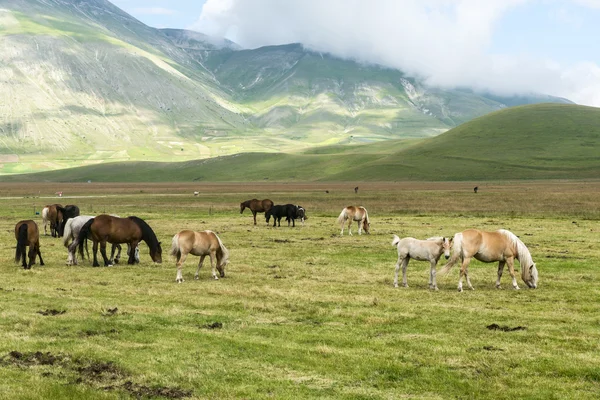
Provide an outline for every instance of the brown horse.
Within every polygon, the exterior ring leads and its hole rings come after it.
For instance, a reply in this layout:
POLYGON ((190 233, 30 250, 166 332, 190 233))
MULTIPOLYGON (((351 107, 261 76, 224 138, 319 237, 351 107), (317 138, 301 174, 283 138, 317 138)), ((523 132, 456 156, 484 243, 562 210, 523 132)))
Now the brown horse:
POLYGON ((254 220, 254 225, 257 225, 256 218, 257 213, 262 212, 268 212, 272 208, 274 203, 270 199, 259 200, 255 198, 254 199, 248 200, 240 203, 240 214, 242 214, 245 208, 249 208, 253 214, 254 220))
POLYGON ((40 250, 38 225, 32 220, 24 220, 17 223, 15 227, 15 237, 17 241, 15 260, 17 263, 22 260, 22 265, 24 269, 31 269, 31 267, 35 262, 36 255, 39 256, 41 266, 44 265, 40 250), (26 246, 29 246, 29 263, 27 264, 25 260, 26 246))
MULTIPOLYGON (((84 244, 88 237, 91 237, 93 241, 93 267, 99 266, 97 259, 98 244, 100 244, 100 251, 104 261, 104 265, 108 266, 112 265, 106 254, 106 243, 108 242, 113 244, 128 243, 134 250, 140 241, 145 241, 150 250, 150 255, 153 261, 158 263, 162 263, 162 250, 159 242, 155 234, 148 224, 140 218, 133 216, 126 218, 121 218, 103 214, 87 221, 81 229, 77 240, 79 248, 79 254, 83 259, 84 244)), ((128 262, 130 265, 135 263, 135 251, 130 252, 128 262)))
POLYGON ((473 290, 468 274, 468 268, 471 258, 488 263, 498 261, 498 274, 496 282, 496 288, 500 288, 500 281, 505 264, 507 264, 511 275, 514 289, 519 289, 515 276, 514 265, 515 258, 519 261, 521 268, 521 279, 531 288, 536 288, 538 281, 538 271, 529 251, 523 242, 512 232, 503 229, 493 232, 488 232, 475 229, 469 229, 455 234, 453 240, 453 256, 440 272, 445 275, 460 258, 462 264, 459 278, 458 291, 462 291, 462 280, 464 275, 467 281, 468 287, 473 290))
POLYGON ((172 240, 171 255, 177 257, 177 271, 176 282, 183 283, 182 270, 182 266, 186 259, 188 254, 200 256, 198 267, 195 275, 195 279, 199 279, 199 271, 206 256, 210 256, 213 278, 218 279, 215 268, 219 271, 221 277, 225 277, 225 267, 229 261, 229 252, 220 239, 214 232, 207 230, 200 232, 196 232, 189 230, 183 230, 176 234, 172 240))
POLYGON ((61 209, 63 209, 61 204, 53 204, 51 205, 46 205, 42 211, 42 216, 44 225, 45 235, 46 233, 46 225, 49 221, 52 238, 61 236, 60 231, 60 226, 62 222, 63 216, 61 209))
POLYGON ((337 220, 338 223, 341 224, 341 235, 343 235, 344 225, 347 219, 349 220, 348 225, 348 231, 351 236, 351 225, 353 221, 357 221, 358 225, 358 232, 360 236, 362 229, 368 234, 370 234, 370 223, 367 211, 364 207, 361 206, 357 207, 353 206, 348 206, 342 210, 337 220))

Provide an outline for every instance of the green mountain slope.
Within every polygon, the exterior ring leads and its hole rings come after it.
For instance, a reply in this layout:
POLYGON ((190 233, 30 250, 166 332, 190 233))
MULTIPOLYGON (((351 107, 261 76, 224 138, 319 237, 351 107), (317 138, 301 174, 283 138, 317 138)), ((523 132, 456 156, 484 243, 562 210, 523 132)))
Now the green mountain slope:
POLYGON ((467 180, 556 179, 590 179, 600 177, 600 113, 600 109, 574 105, 540 104, 509 108, 475 119, 436 137, 418 140, 395 140, 355 146, 330 146, 296 154, 279 154, 249 153, 181 163, 120 163, 18 176, 4 176, 2 180, 65 181, 263 181, 338 181, 467 180))

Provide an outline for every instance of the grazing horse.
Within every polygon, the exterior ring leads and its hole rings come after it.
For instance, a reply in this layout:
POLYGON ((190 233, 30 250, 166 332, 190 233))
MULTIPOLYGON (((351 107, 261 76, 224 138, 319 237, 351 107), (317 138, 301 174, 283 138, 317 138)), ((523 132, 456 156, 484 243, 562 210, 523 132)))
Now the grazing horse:
POLYGON ((58 232, 58 236, 64 236, 64 232, 65 226, 68 220, 75 217, 80 215, 80 211, 78 206, 74 205, 66 205, 64 208, 57 205, 57 210, 61 213, 63 218, 59 226, 58 232))
POLYGON ((42 211, 42 215, 44 223, 44 228, 46 228, 46 222, 50 222, 51 237, 58 237, 59 235, 60 224, 62 221, 63 216, 60 210, 63 209, 61 204, 54 204, 50 205, 46 205, 42 211), (44 210, 48 208, 47 215, 47 219, 44 220, 44 210))
POLYGON ((398 258, 395 269, 394 287, 398 287, 398 276, 400 267, 402 266, 403 279, 402 286, 408 288, 406 271, 409 262, 411 258, 420 261, 430 261, 429 289, 439 290, 436 283, 436 265, 443 253, 447 260, 450 256, 450 250, 452 241, 444 237, 433 237, 426 240, 420 240, 410 237, 400 239, 397 235, 394 235, 392 245, 397 246, 398 254, 398 258))
POLYGON ((520 239, 510 231, 502 229, 494 232, 488 232, 475 229, 469 229, 455 234, 453 240, 453 255, 449 262, 442 268, 441 273, 447 273, 460 258, 462 262, 458 286, 458 291, 462 291, 462 280, 464 275, 467 281, 468 287, 473 290, 468 274, 468 268, 471 258, 488 263, 498 261, 498 276, 496 282, 496 288, 500 288, 500 281, 505 264, 507 264, 511 275, 514 289, 519 289, 515 276, 514 267, 514 260, 518 259, 521 266, 521 279, 531 288, 537 288, 538 272, 535 264, 528 249, 520 239))
MULTIPOLYGON (((158 263, 162 263, 162 250, 159 242, 154 232, 148 224, 143 220, 134 216, 123 218, 102 214, 86 222, 81 229, 78 238, 79 254, 83 259, 83 253, 84 243, 89 236, 93 241, 93 267, 99 266, 97 259, 98 244, 106 267, 112 265, 106 255, 106 243, 108 242, 113 244, 128 243, 133 250, 141 240, 145 241, 149 248, 151 257, 154 262, 158 263)), ((135 264, 135 251, 131 251, 129 255, 128 264, 135 264)))
POLYGON ((182 230, 173 237, 170 255, 177 257, 177 271, 176 282, 183 283, 182 271, 182 267, 189 253, 200 257, 199 263, 195 275, 195 280, 199 279, 199 271, 206 256, 210 256, 213 278, 218 279, 216 272, 217 268, 221 277, 225 277, 225 267, 229 261, 229 251, 223 244, 221 240, 213 231, 207 230, 200 232, 196 232, 189 230, 182 230))
POLYGON ((341 235, 343 235, 344 226, 347 219, 349 220, 348 225, 348 229, 349 235, 352 235, 351 230, 351 225, 353 221, 358 221, 358 232, 360 236, 363 228, 366 233, 369 234, 370 223, 367 211, 364 207, 361 206, 357 207, 353 206, 349 206, 344 208, 338 217, 337 221, 341 226, 341 235))
MULTIPOLYGON (((79 233, 84 224, 94 217, 92 216, 78 216, 69 219, 66 223, 63 234, 63 244, 68 250, 68 257, 65 265, 76 265, 78 264, 76 255, 79 233), (70 245, 70 241, 72 241, 70 245)), ((114 259, 114 264, 119 263, 121 251, 121 244, 112 244, 110 261, 112 262, 116 250, 118 250, 117 256, 114 259)), ((136 263, 139 263, 139 247, 136 247, 134 256, 136 263)), ((129 255, 131 250, 130 250, 129 243, 127 253, 129 255)), ((89 259, 89 253, 86 246, 86 252, 89 259)))
POLYGON ((270 210, 265 213, 266 222, 269 223, 271 216, 274 220, 273 227, 280 226, 280 221, 284 216, 288 224, 289 228, 291 222, 295 228, 295 219, 301 219, 303 225, 304 224, 305 214, 305 209, 301 206, 290 204, 284 205, 277 205, 273 206, 270 210))
POLYGON ((261 200, 256 199, 252 199, 240 203, 240 214, 242 214, 245 208, 249 208, 253 215, 254 221, 254 225, 257 225, 256 218, 257 213, 262 212, 268 212, 274 204, 271 200, 267 199, 261 200))
POLYGON ((15 258, 15 262, 22 261, 22 265, 24 269, 31 269, 31 267, 35 262, 36 255, 39 256, 40 264, 42 267, 44 264, 40 250, 38 225, 32 220, 24 220, 17 223, 15 227, 15 237, 17 242, 15 258), (26 255, 26 246, 29 246, 29 250, 28 255, 29 259, 29 263, 27 264, 25 259, 26 255))

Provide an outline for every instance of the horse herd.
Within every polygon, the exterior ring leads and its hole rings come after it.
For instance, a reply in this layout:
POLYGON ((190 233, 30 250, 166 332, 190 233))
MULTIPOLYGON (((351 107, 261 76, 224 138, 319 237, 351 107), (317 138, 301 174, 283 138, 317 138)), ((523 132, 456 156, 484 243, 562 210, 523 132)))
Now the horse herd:
MULTIPOLYGON (((406 272, 409 260, 430 261, 429 288, 437 291, 436 266, 443 253, 448 262, 440 271, 446 274, 457 262, 461 262, 458 290, 462 291, 463 276, 469 288, 473 289, 467 272, 471 258, 487 263, 498 262, 498 274, 495 287, 499 288, 504 266, 508 265, 514 289, 519 289, 514 272, 514 259, 518 260, 521 267, 521 279, 531 288, 537 288, 539 274, 528 249, 516 235, 504 229, 489 233, 475 228, 456 233, 452 238, 434 237, 424 240, 407 237, 402 239, 394 235, 392 245, 397 247, 398 257, 395 269, 394 286, 398 288, 398 275, 401 267, 403 274, 402 286, 408 287, 406 272)), ((67 265, 77 265, 76 249, 82 259, 87 248, 87 240, 93 240, 93 266, 98 267, 97 251, 99 247, 105 267, 119 262, 122 242, 127 244, 128 265, 139 262, 138 242, 143 241, 148 245, 152 261, 162 263, 162 248, 152 228, 142 219, 134 216, 123 218, 115 215, 81 216, 76 205, 53 204, 43 208, 42 215, 45 235, 48 222, 53 237, 61 236, 68 251, 67 265), (112 244, 111 257, 107 257, 106 248, 107 242, 112 244)), ((213 279, 225 276, 225 267, 229 261, 229 252, 219 237, 210 230, 199 232, 183 229, 172 238, 170 255, 176 257, 177 274, 176 282, 183 283, 182 266, 189 254, 200 256, 200 260, 195 275, 196 280, 206 255, 210 257, 213 279)), ((252 199, 240 203, 240 214, 248 207, 253 215, 255 226, 257 213, 265 213, 266 223, 272 218, 276 227, 284 216, 289 225, 295 226, 295 219, 300 219, 303 225, 307 217, 305 208, 294 204, 276 205, 269 199, 260 200, 252 199)), ((30 269, 38 255, 40 265, 44 265, 40 250, 38 225, 32 220, 23 220, 15 225, 15 237, 17 241, 15 261, 22 262, 23 268, 30 269), (29 246, 29 264, 25 259, 27 246, 29 246)), ((359 234, 370 233, 370 223, 367 210, 363 207, 348 206, 343 209, 337 219, 343 236, 344 226, 348 223, 348 233, 352 236, 351 227, 353 221, 357 221, 359 234)))

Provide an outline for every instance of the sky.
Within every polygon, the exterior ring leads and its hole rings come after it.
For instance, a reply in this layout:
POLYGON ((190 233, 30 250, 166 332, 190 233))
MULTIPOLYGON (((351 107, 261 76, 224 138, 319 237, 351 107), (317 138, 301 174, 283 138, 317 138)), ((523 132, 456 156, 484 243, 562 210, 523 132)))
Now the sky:
POLYGON ((600 0, 110 0, 114 4, 146 24, 154 27, 189 29, 220 37, 225 37, 246 48, 297 42, 312 50, 327 52, 340 57, 397 68, 410 75, 424 79, 431 85, 446 87, 464 86, 505 95, 535 92, 568 98, 576 103, 600 107, 600 0))

